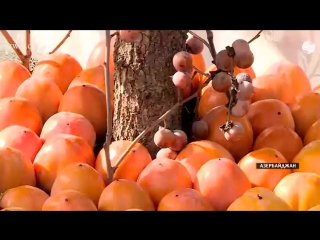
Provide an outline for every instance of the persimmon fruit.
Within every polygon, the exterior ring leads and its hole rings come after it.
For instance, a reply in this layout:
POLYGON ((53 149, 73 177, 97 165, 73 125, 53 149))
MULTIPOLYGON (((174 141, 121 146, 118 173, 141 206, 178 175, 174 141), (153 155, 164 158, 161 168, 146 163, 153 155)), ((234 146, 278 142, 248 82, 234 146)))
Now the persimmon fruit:
POLYGON ((213 89, 217 91, 218 92, 224 92, 230 89, 231 85, 232 85, 231 76, 225 72, 220 72, 216 74, 211 82, 213 89))
POLYGON ((173 58, 173 65, 176 70, 181 72, 185 72, 190 71, 192 70, 192 66, 193 62, 191 54, 185 51, 181 51, 177 53, 176 53, 173 58))
POLYGON ((184 89, 185 88, 191 84, 191 77, 189 73, 183 72, 179 72, 179 71, 175 73, 172 78, 173 83, 176 87, 180 89, 184 89))
POLYGON ((154 141, 155 145, 159 147, 160 148, 167 148, 173 145, 174 140, 175 142, 175 137, 174 133, 170 130, 165 128, 160 127, 156 133, 154 135, 154 141))
POLYGON ((189 188, 181 188, 183 189, 178 189, 171 192, 164 196, 162 200, 161 200, 157 209, 157 211, 213 211, 214 209, 209 200, 201 195, 199 192, 193 189, 189 188))
POLYGON ((196 55, 201 53, 204 49, 204 44, 198 39, 194 37, 190 37, 186 42, 187 48, 189 50, 191 54, 195 54, 196 55))
POLYGON ((22 126, 16 125, 12 125, 0 131, 0 147, 3 148, 9 147, 14 148, 19 150, 27 156, 32 163, 33 163, 35 157, 41 148, 43 144, 43 142, 37 135, 37 134, 30 129, 22 126))
POLYGON ((207 162, 200 168, 197 174, 194 184, 194 189, 200 192, 202 196, 208 198, 215 210, 222 211, 227 210, 231 203, 235 201, 239 197, 243 195, 247 190, 251 188, 251 184, 249 180, 243 171, 238 167, 236 163, 228 159, 215 159, 207 162))
POLYGON ((177 161, 171 159, 163 158, 158 158, 149 163, 142 171, 137 180, 137 183, 146 190, 149 194, 156 208, 164 196, 172 191, 182 188, 192 188, 192 183, 191 178, 186 168, 177 161))

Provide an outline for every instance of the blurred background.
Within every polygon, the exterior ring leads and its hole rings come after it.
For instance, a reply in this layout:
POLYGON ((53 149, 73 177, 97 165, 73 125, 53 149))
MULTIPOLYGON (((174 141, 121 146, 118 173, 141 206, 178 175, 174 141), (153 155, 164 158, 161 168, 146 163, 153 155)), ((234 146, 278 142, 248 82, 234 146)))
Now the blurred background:
MULTIPOLYGON (((253 67, 257 75, 262 75, 266 68, 274 62, 285 59, 300 65, 306 73, 311 81, 312 86, 316 82, 320 82, 320 31, 312 30, 295 31, 291 30, 264 30, 260 38, 257 39, 250 45, 255 57, 255 61, 253 67)), ((73 30, 70 37, 62 46, 60 50, 70 54, 77 58, 80 63, 84 66, 89 55, 96 44, 105 37, 105 31, 97 30, 73 30)), ((37 31, 35 30, 30 32, 32 37, 31 44, 33 58, 40 59, 51 51, 61 41, 69 30, 63 30, 59 31, 45 30, 37 31)), ((218 51, 224 48, 228 45, 231 45, 233 41, 240 38, 249 40, 256 35, 259 30, 213 30, 216 49, 218 51)), ((0 33, 0 60, 4 60, 10 58, 15 54, 2 35, 0 33)), ((9 30, 9 32, 23 52, 25 48, 25 31, 9 30)), ((211 65, 211 58, 208 50, 206 48, 203 54, 207 63, 207 67, 211 65)), ((204 30, 192 30, 203 38, 207 38, 204 30)))

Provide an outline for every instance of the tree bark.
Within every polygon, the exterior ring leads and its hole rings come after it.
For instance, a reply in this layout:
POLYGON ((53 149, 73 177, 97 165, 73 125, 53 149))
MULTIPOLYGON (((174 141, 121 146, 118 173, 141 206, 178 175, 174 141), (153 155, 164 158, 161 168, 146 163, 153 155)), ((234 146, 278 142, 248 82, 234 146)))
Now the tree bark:
MULTIPOLYGON (((185 42, 187 38, 187 30, 164 30, 160 31, 157 30, 144 32, 140 41, 133 43, 125 43, 118 38, 114 50, 115 72, 114 78, 115 82, 114 94, 115 110, 113 118, 113 138, 116 140, 134 140, 139 134, 168 110, 178 101, 178 96, 177 91, 170 78, 175 72, 172 62, 173 55, 185 49, 185 42)), ((181 109, 177 109, 166 121, 166 127, 172 130, 177 129, 181 129, 181 109)), ((158 129, 156 128, 145 136, 141 142, 149 151, 153 157, 159 149, 154 145, 153 136, 158 129)))

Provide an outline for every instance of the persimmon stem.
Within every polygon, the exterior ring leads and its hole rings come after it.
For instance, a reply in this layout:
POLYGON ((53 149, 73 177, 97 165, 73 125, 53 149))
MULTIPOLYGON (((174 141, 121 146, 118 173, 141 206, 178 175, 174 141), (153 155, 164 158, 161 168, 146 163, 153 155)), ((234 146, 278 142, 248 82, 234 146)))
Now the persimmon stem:
POLYGON ((50 52, 48 53, 51 54, 52 54, 58 50, 70 36, 72 31, 74 30, 69 30, 67 34, 65 36, 54 49, 50 52))
POLYGON ((111 38, 110 34, 110 30, 106 30, 106 43, 105 64, 105 81, 106 95, 107 115, 107 128, 106 139, 104 144, 105 156, 106 163, 108 176, 108 183, 111 183, 113 179, 113 174, 114 172, 111 165, 110 156, 110 151, 109 153, 112 134, 112 121, 111 90, 110 85, 111 87, 110 80, 109 60, 110 58, 110 42, 111 38))
POLYGON ((249 44, 261 36, 261 34, 263 31, 264 30, 260 30, 250 41, 248 41, 249 44))
POLYGON ((208 73, 206 73, 200 70, 196 67, 193 65, 193 69, 198 73, 203 75, 209 78, 210 77, 212 76, 208 73))

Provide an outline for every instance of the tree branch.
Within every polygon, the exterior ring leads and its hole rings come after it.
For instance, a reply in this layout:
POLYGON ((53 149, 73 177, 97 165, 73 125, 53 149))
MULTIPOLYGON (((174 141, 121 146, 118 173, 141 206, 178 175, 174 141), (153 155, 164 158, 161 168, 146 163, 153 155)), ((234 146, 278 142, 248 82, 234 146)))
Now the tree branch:
POLYGON ((111 103, 112 105, 111 96, 110 71, 109 67, 110 63, 109 64, 110 54, 110 42, 111 38, 110 34, 110 30, 106 30, 106 43, 105 64, 105 82, 106 94, 107 114, 107 128, 106 139, 104 145, 106 163, 108 176, 108 183, 111 183, 113 179, 113 174, 114 172, 111 165, 110 156, 110 151, 109 153, 112 134, 112 108, 111 103))
POLYGON ((30 64, 30 60, 32 55, 31 48, 31 32, 30 30, 26 30, 26 55, 24 55, 24 60, 23 58, 22 63, 29 71, 30 64))
POLYGON ((1 30, 1 32, 7 41, 10 45, 13 50, 14 50, 16 54, 19 58, 21 61, 22 63, 24 59, 24 54, 22 53, 20 49, 16 43, 10 35, 6 30, 1 30))
POLYGON ((250 41, 248 41, 249 44, 255 40, 260 37, 260 36, 263 31, 264 30, 260 30, 250 41))
POLYGON ((67 34, 65 36, 55 48, 50 52, 48 53, 51 54, 52 54, 58 50, 63 44, 70 36, 70 35, 73 30, 69 30, 67 34))
POLYGON ((212 63, 215 64, 216 64, 216 51, 215 46, 213 40, 213 32, 210 30, 206 30, 207 38, 210 46, 209 50, 213 59, 212 63))

